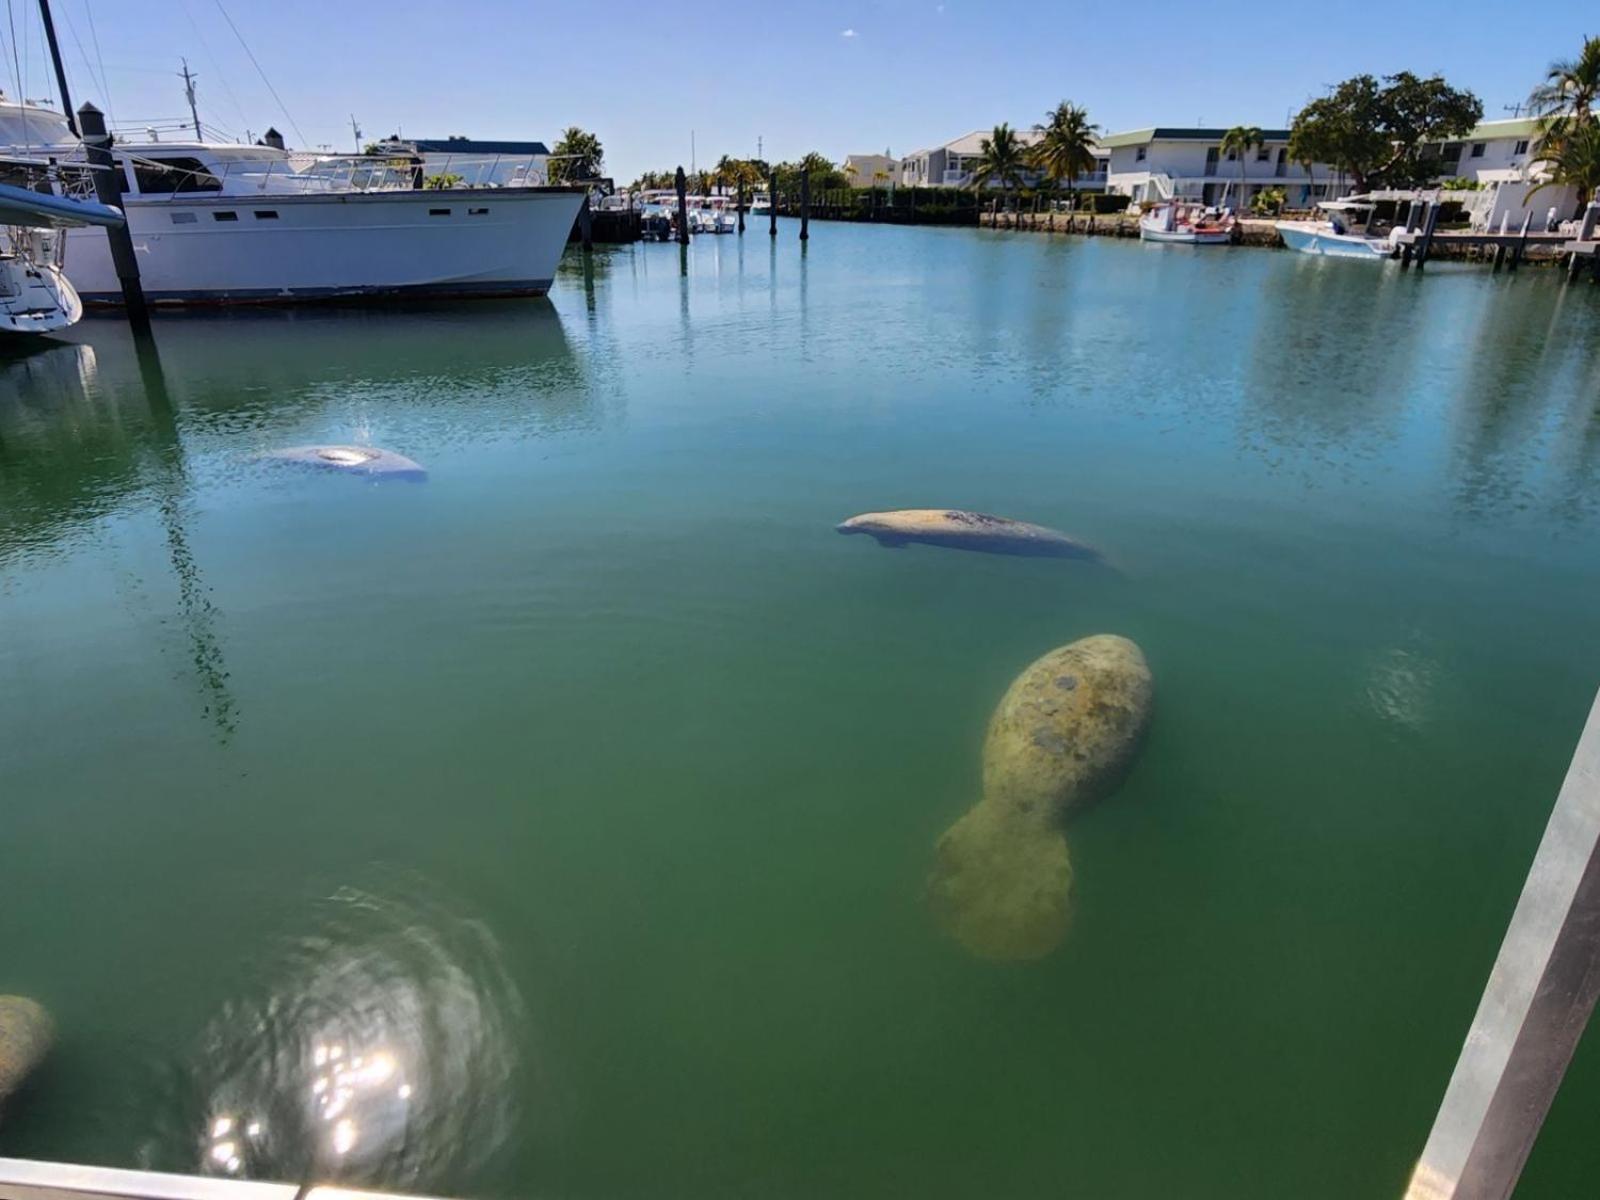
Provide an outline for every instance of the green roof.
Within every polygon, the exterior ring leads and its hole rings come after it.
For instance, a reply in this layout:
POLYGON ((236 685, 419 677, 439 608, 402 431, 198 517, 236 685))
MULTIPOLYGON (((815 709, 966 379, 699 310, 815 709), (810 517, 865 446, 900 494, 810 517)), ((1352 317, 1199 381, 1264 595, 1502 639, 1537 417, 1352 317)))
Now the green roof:
POLYGON ((1538 128, 1540 119, 1536 117, 1489 121, 1480 123, 1462 138, 1453 140, 1483 140, 1512 137, 1520 139, 1534 137, 1540 132, 1538 128))
MULTIPOLYGON (((1151 127, 1108 135, 1100 139, 1100 146, 1111 149, 1148 144, 1154 140, 1220 142, 1229 130, 1222 128, 1167 127, 1151 127)), ((1270 142, 1287 141, 1290 132, 1285 129, 1262 129, 1263 139, 1270 142)))

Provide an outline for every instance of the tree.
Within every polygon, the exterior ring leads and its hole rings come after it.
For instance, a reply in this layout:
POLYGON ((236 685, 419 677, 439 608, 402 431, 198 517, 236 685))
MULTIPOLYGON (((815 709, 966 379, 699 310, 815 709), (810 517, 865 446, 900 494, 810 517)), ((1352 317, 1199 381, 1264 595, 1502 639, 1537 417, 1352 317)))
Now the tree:
POLYGON ((1559 60, 1551 64, 1544 82, 1531 93, 1529 100, 1530 108, 1544 119, 1545 128, 1557 132, 1567 124, 1579 125, 1594 122, 1593 106, 1600 97, 1600 37, 1586 37, 1577 59, 1559 60))
POLYGON ((974 165, 970 186, 976 189, 988 186, 991 182, 999 184, 1008 208, 1011 188, 1020 187, 1028 162, 1027 153, 1016 134, 1006 122, 994 127, 990 137, 981 140, 978 157, 974 165))
POLYGON ((599 177, 603 169, 603 149, 598 137, 574 125, 566 129, 554 148, 549 163, 549 176, 552 183, 594 180, 599 177))
POLYGON ((1540 152, 1540 161, 1546 165, 1549 177, 1530 192, 1525 203, 1536 193, 1549 186, 1570 185, 1577 190, 1580 213, 1592 197, 1600 193, 1600 124, 1591 119, 1566 126, 1558 137, 1549 138, 1540 152))
POLYGON ((1075 180, 1081 175, 1092 172, 1096 164, 1093 152, 1100 127, 1088 121, 1087 109, 1063 100, 1047 114, 1046 123, 1034 127, 1041 137, 1028 152, 1028 161, 1056 188, 1065 180, 1070 197, 1075 198, 1075 180))
POLYGON ((1252 126, 1234 126, 1225 132, 1220 144, 1220 150, 1225 155, 1236 156, 1239 162, 1240 190, 1237 206, 1242 208, 1245 202, 1246 161, 1251 151, 1265 144, 1264 133, 1260 127, 1252 126))
POLYGON ((1400 186, 1425 182, 1437 172, 1437 163, 1426 155, 1425 146, 1467 134, 1482 117, 1482 103, 1472 92, 1453 89, 1439 76, 1423 79, 1405 71, 1379 81, 1371 75, 1360 75, 1338 85, 1330 94, 1312 101, 1296 116, 1291 131, 1291 149, 1298 161, 1325 161, 1351 174, 1358 192, 1379 183, 1400 186))

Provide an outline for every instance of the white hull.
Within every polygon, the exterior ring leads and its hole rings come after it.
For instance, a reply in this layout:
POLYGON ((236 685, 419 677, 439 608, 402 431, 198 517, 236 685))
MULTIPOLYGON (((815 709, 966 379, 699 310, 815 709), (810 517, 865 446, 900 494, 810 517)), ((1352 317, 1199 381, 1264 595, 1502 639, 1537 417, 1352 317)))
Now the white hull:
POLYGON ((1333 232, 1329 224, 1316 222, 1276 222, 1276 228, 1288 248, 1299 252, 1322 256, 1380 260, 1391 256, 1392 248, 1386 240, 1333 232))
MULTIPOLYGON (((581 189, 477 188, 284 195, 179 194, 169 199, 125 196, 126 214, 147 299, 158 304, 280 303, 354 297, 540 295, 547 293, 583 197, 581 189)), ((77 228, 68 234, 65 269, 80 295, 89 304, 119 304, 121 296, 104 231, 77 228)))
POLYGON ((1179 230, 1169 231, 1151 227, 1141 222, 1140 235, 1142 240, 1158 243, 1198 245, 1228 244, 1231 240, 1231 233, 1227 231, 1216 231, 1200 232, 1179 230))
POLYGON ((53 333, 68 328, 82 318, 83 306, 73 287, 56 267, 48 263, 34 264, 20 258, 8 257, 0 260, 0 335, 33 335, 53 333))

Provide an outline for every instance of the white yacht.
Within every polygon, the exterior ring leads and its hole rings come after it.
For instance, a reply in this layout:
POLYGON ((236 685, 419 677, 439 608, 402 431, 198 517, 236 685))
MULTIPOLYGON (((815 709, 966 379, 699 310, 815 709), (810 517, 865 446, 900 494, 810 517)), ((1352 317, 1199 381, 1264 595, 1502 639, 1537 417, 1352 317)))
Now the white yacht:
MULTIPOLYGON (((143 290, 153 304, 279 303, 340 298, 545 295, 585 194, 582 188, 474 183, 475 178, 505 179, 507 164, 474 156, 459 163, 381 156, 334 158, 290 154, 278 146, 201 142, 121 142, 114 149, 124 191, 123 206, 140 265, 143 290)), ((0 97, 0 146, 17 153, 83 162, 83 149, 60 113, 36 105, 7 103, 0 97)), ((120 302, 121 295, 103 231, 75 230, 66 238, 65 272, 87 304, 120 302)))
POLYGON ((1357 196, 1341 200, 1319 202, 1317 206, 1327 214, 1326 219, 1314 221, 1277 221, 1275 226, 1285 244, 1292 250, 1321 256, 1348 257, 1376 260, 1392 257, 1395 250, 1391 230, 1380 233, 1371 228, 1375 203, 1357 196))
POLYGON ((0 158, 0 176, 19 183, 0 182, 0 335, 35 335, 57 332, 73 325, 82 317, 83 303, 61 268, 65 228, 121 225, 124 217, 117 209, 38 192, 24 182, 48 178, 49 165, 41 161, 0 158))

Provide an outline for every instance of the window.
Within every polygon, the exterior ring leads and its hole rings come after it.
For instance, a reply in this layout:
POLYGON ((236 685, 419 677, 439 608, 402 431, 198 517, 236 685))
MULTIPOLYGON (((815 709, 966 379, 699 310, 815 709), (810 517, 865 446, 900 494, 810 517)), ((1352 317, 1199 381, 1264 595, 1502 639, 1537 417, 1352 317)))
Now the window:
POLYGON ((1475 158, 1480 158, 1485 156, 1486 144, 1480 142, 1478 143, 1473 143, 1471 149, 1470 157, 1475 158))
POLYGON ((487 215, 490 210, 486 207, 468 208, 468 216, 487 215))
POLYGON ((447 217, 451 215, 451 208, 433 208, 429 210, 429 216, 442 216, 447 217))
POLYGON ((1513 152, 1514 157, 1526 154, 1529 148, 1529 141, 1525 139, 1516 142, 1513 152))
POLYGON ((214 221, 219 222, 235 222, 239 219, 236 211, 217 211, 212 213, 214 221))
POLYGON ((190 212, 177 212, 169 214, 172 225, 193 224, 197 223, 197 214, 190 212))
POLYGON ((1445 143, 1442 148, 1442 156, 1446 161, 1455 162, 1459 162, 1464 149, 1464 145, 1460 143, 1445 143))
POLYGON ((1256 161, 1261 162, 1267 162, 1271 160, 1271 152, 1267 147, 1263 146, 1257 149, 1256 161))
POLYGON ((141 159, 133 162, 133 172, 139 192, 149 194, 189 193, 222 190, 222 183, 195 157, 175 157, 158 159, 141 159))
POLYGON ((1147 148, 1144 146, 1139 146, 1136 150, 1136 161, 1142 162, 1146 160, 1147 154, 1147 148))
POLYGON ((1227 160, 1231 162, 1236 160, 1238 156, 1237 151, 1229 151, 1226 156, 1227 160))
POLYGON ((256 220, 274 220, 278 219, 278 212, 275 210, 254 210, 253 214, 256 220))

